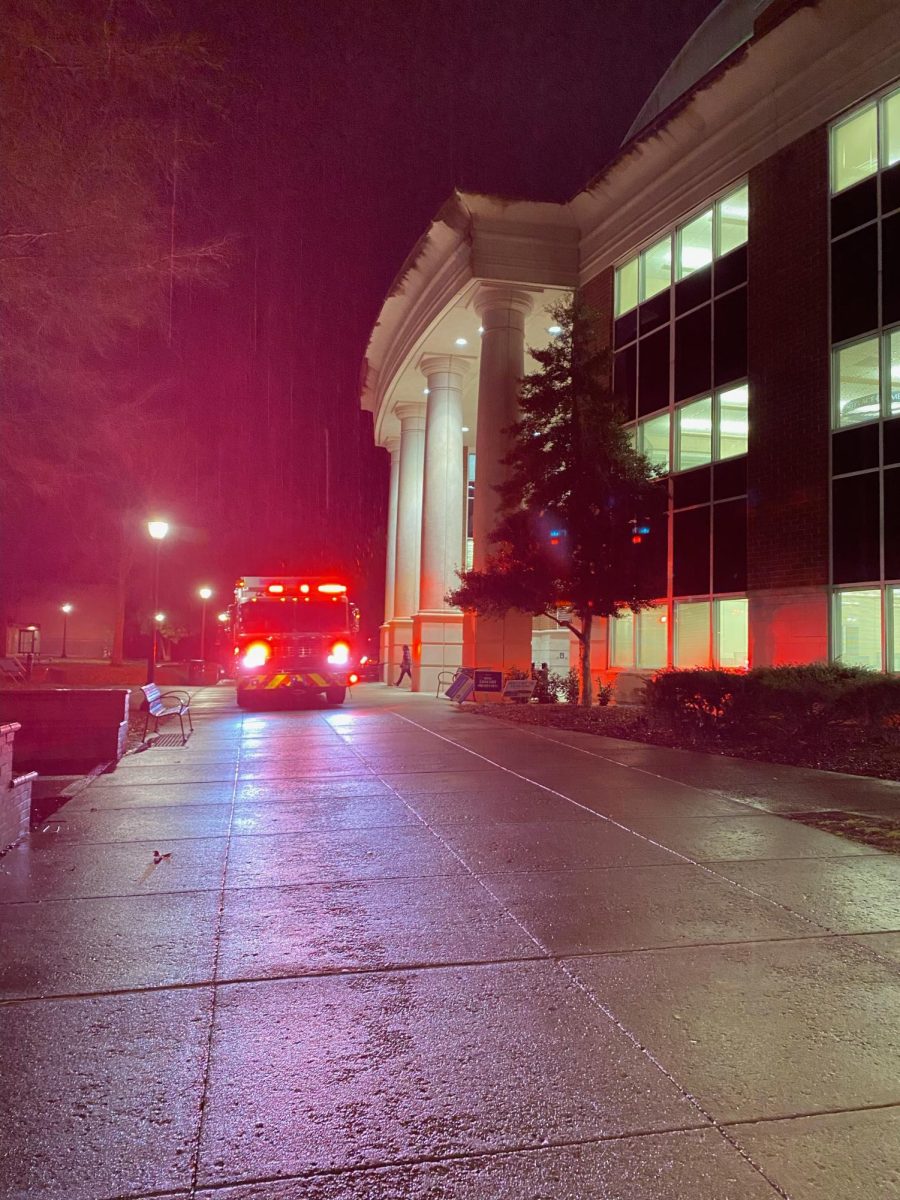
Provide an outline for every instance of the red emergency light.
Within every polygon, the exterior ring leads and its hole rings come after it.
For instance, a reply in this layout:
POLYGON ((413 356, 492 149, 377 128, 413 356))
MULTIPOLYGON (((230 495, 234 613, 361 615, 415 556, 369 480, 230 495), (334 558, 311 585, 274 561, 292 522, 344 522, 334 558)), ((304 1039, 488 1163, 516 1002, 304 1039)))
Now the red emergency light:
POLYGON ((266 589, 268 594, 275 595, 280 595, 284 593, 285 589, 284 585, 279 583, 273 583, 268 585, 266 589))
POLYGON ((317 588, 319 593, 334 595, 346 593, 347 589, 345 585, 334 583, 319 584, 317 588))

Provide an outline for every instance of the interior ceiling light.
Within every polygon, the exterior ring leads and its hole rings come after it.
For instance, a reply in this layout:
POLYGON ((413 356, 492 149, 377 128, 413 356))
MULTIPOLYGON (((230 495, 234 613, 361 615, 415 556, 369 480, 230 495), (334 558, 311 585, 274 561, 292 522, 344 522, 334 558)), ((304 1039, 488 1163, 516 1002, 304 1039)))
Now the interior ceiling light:
POLYGON ((455 345, 460 346, 466 346, 468 343, 467 339, 463 337, 459 337, 455 339, 455 345))
POLYGON ((554 336, 562 333, 563 331, 562 327, 557 324, 549 326, 547 332, 554 336))
POLYGON ((461 426, 461 431, 465 433, 469 432, 469 427, 465 426, 461 426))

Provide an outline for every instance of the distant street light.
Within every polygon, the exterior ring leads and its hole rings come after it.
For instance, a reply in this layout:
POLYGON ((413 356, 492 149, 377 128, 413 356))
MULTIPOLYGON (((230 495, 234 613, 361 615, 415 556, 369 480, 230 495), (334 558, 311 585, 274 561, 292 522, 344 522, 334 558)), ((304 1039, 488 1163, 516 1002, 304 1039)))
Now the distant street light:
POLYGON ((199 589, 198 593, 202 600, 201 630, 200 651, 200 660, 205 662, 206 621, 207 611, 207 603, 213 594, 213 590, 209 586, 204 586, 199 589))
POLYGON ((229 616, 228 612, 220 612, 217 618, 220 623, 225 623, 229 620, 229 616))
POLYGON ((67 602, 60 606, 63 614, 62 646, 61 653, 61 658, 67 658, 67 622, 69 613, 73 610, 73 605, 67 602))
POLYGON ((165 614, 161 612, 155 614, 155 620, 159 625, 165 621, 165 614))
POLYGON ((150 650, 148 659, 147 682, 152 683, 155 677, 158 643, 158 627, 165 616, 158 612, 159 600, 159 569, 161 544, 169 532, 169 524, 165 521, 154 519, 147 522, 148 533, 155 542, 156 546, 154 561, 153 609, 156 614, 152 629, 150 650))

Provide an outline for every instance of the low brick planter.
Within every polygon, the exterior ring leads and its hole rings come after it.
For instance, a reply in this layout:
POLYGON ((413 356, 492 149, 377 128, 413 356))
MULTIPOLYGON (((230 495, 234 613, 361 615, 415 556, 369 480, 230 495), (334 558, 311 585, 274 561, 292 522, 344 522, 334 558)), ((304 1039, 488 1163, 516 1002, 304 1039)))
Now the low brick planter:
POLYGON ((106 762, 116 763, 125 751, 130 695, 128 688, 81 689, 71 688, 45 688, 41 689, 18 689, 0 692, 0 721, 15 722, 20 726, 15 740, 15 767, 18 772, 34 770, 44 774, 82 773, 106 762))
POLYGON ((16 774, 13 767, 14 743, 20 727, 18 723, 0 724, 0 854, 28 833, 30 817, 32 782, 36 776, 36 772, 16 774))

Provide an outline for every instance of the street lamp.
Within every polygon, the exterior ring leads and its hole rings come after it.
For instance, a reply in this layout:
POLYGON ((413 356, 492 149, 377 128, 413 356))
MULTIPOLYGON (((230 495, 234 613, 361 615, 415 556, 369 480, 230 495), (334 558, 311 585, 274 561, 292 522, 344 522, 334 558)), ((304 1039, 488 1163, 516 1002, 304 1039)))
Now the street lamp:
POLYGON ((224 624, 229 620, 229 616, 228 612, 220 612, 217 618, 219 622, 224 624))
POLYGON ((151 634, 151 645, 148 659, 147 682, 152 683, 155 677, 157 650, 158 627, 164 615, 158 612, 159 600, 159 575, 160 547, 162 542, 169 532, 169 525, 165 521, 154 519, 147 523, 148 534, 155 541, 156 547, 154 561, 153 608, 156 614, 151 634))
POLYGON ((205 586, 199 589, 198 593, 202 601, 200 656, 201 661, 205 661, 206 620, 207 608, 207 603, 213 594, 212 588, 205 586))
POLYGON ((73 610, 73 605, 67 602, 60 606, 63 614, 62 646, 61 653, 61 658, 67 658, 67 622, 69 613, 73 610))

